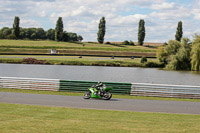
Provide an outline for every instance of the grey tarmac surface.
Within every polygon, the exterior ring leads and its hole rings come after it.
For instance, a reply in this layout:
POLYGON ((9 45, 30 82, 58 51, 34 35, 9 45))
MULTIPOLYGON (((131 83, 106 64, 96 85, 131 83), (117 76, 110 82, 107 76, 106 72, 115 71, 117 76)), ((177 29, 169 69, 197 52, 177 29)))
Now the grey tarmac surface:
POLYGON ((108 100, 94 99, 90 99, 86 100, 81 97, 77 96, 70 96, 52 95, 38 94, 20 93, 0 92, 0 103, 24 104, 36 105, 47 106, 55 106, 60 107, 79 108, 92 109, 107 110, 116 110, 125 111, 146 112, 166 113, 187 114, 200 114, 200 102, 194 102, 172 101, 168 101, 146 100, 124 99, 114 99, 108 100))

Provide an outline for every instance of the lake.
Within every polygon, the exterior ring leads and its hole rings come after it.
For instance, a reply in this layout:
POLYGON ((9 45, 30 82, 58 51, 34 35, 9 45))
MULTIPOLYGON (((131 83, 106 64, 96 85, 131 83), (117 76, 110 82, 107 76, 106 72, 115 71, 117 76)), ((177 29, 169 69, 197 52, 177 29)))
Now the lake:
POLYGON ((114 67, 92 66, 80 66, 58 65, 39 65, 17 64, 0 64, 0 77, 14 77, 37 78, 60 79, 70 80, 74 80, 95 81, 118 82, 135 83, 144 83, 163 84, 186 85, 196 85, 200 86, 200 73, 198 73, 187 71, 170 71, 154 68, 150 68, 128 67, 114 67))

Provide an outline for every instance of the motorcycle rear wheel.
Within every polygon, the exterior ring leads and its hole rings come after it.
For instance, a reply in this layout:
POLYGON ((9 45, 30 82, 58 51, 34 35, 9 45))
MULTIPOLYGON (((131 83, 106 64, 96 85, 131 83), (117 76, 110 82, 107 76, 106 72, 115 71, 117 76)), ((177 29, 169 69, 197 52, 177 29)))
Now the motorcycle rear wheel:
POLYGON ((84 99, 90 99, 91 97, 91 92, 85 92, 83 96, 84 99))
POLYGON ((110 100, 112 98, 112 94, 110 92, 106 92, 104 93, 102 98, 105 100, 110 100))

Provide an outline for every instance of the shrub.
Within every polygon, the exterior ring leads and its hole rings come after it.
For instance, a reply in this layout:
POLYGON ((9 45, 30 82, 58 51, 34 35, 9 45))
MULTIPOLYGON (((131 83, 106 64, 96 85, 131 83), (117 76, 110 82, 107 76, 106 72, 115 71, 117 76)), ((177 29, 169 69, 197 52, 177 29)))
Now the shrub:
POLYGON ((0 39, 5 39, 5 35, 1 32, 0 33, 0 39))
POLYGON ((143 63, 147 62, 147 58, 143 56, 140 61, 142 63, 143 63))
POLYGON ((166 47, 162 46, 158 48, 156 54, 157 57, 161 63, 167 64, 167 59, 168 55, 166 49, 166 47))
POLYGON ((105 44, 112 44, 110 42, 106 42, 105 44))
POLYGON ((148 61, 145 65, 145 67, 164 67, 164 64, 162 63, 149 62, 148 61))
POLYGON ((11 34, 7 36, 7 40, 8 39, 16 40, 17 39, 15 35, 13 34, 11 34))
POLYGON ((31 64, 46 64, 46 61, 44 60, 38 60, 34 58, 24 58, 22 61, 22 63, 31 64))
POLYGON ((126 41, 122 42, 122 45, 129 45, 129 41, 128 40, 124 40, 126 41))
POLYGON ((134 42, 131 40, 130 39, 129 45, 135 46, 134 42))

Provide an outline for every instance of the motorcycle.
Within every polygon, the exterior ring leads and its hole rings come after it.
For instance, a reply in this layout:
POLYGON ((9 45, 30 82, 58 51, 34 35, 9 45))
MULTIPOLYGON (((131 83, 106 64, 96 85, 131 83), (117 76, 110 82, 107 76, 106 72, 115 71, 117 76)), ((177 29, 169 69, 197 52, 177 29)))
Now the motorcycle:
POLYGON ((86 99, 94 98, 101 99, 101 98, 105 100, 110 100, 112 98, 112 94, 108 91, 112 90, 112 88, 107 87, 103 84, 101 82, 96 85, 91 86, 93 87, 88 88, 88 91, 84 93, 83 98, 86 99))

